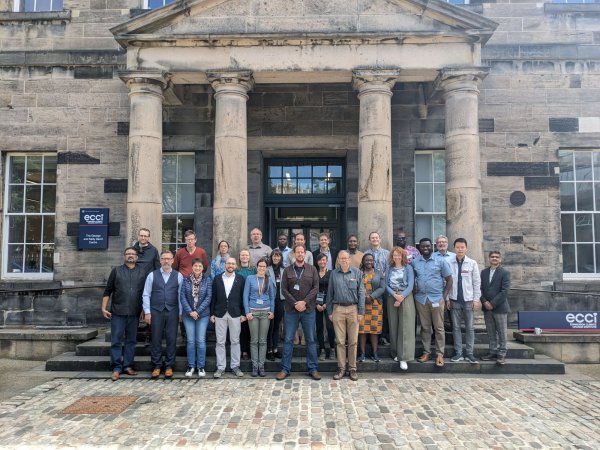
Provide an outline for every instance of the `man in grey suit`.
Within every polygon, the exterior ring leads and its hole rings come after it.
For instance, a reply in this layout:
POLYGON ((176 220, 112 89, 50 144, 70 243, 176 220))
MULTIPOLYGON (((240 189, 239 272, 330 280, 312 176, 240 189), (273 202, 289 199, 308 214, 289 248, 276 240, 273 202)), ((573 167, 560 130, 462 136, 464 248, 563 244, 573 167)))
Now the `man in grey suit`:
POLYGON ((483 307, 485 323, 489 339, 489 353, 481 358, 484 361, 496 360, 497 364, 504 365, 507 352, 507 317, 510 310, 508 299, 508 292, 510 288, 510 273, 500 265, 502 261, 501 252, 492 250, 489 254, 489 260, 490 266, 481 272, 481 299, 483 307))

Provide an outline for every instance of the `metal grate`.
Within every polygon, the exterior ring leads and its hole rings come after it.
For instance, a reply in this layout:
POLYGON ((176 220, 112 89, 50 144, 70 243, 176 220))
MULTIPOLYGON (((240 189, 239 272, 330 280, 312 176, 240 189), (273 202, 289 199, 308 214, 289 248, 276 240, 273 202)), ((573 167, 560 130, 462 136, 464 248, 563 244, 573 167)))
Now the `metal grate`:
POLYGON ((68 414, 119 414, 125 410, 136 401, 140 397, 134 396, 86 396, 76 401, 64 409, 61 413, 68 414))

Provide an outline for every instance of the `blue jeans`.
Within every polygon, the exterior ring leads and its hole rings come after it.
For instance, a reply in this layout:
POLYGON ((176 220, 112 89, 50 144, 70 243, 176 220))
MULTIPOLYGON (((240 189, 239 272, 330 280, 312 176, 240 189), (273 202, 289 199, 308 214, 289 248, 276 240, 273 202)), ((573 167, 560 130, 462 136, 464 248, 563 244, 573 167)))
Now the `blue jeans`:
POLYGON ((111 321, 111 346, 110 351, 112 371, 121 372, 129 368, 133 368, 135 352, 138 323, 138 316, 133 316, 112 314, 111 321))
POLYGON ((186 332, 186 342, 188 367, 197 368, 205 368, 206 346, 206 334, 209 320, 209 316, 201 317, 196 320, 184 315, 183 322, 186 332))
POLYGON ((308 372, 311 373, 318 370, 318 363, 317 348, 315 340, 315 330, 316 326, 315 317, 315 310, 308 312, 285 312, 284 317, 285 338, 284 342, 281 369, 282 372, 290 373, 293 350, 293 341, 299 323, 301 322, 307 349, 307 364, 308 372))
POLYGON ((465 302, 451 301, 451 314, 453 330, 452 328, 455 355, 463 356, 462 347, 461 321, 464 319, 465 325, 466 349, 466 356, 473 356, 474 346, 474 312, 472 308, 472 302, 465 302))

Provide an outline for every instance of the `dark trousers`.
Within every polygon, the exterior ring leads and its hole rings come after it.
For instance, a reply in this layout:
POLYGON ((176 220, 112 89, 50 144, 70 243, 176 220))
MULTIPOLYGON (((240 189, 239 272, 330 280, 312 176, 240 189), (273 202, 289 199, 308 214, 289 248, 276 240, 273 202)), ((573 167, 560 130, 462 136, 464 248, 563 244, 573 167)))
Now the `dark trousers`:
POLYGON ((315 309, 316 313, 316 330, 317 338, 319 346, 319 351, 325 349, 324 329, 327 329, 327 334, 329 346, 328 353, 331 351, 329 349, 335 349, 335 331, 333 326, 333 322, 329 318, 326 311, 321 312, 315 309))
POLYGON ((250 353, 250 334, 249 325, 247 321, 246 321, 241 324, 240 343, 241 352, 244 353, 250 353))
POLYGON ((285 300, 277 300, 275 304, 274 318, 271 320, 268 334, 267 339, 267 348, 269 351, 273 351, 277 350, 280 342, 280 324, 283 319, 284 315, 284 308, 285 300))
POLYGON ((173 308, 171 311, 165 310, 160 311, 155 309, 151 309, 151 361, 153 368, 158 368, 162 367, 162 342, 163 336, 166 340, 166 346, 164 367, 174 369, 175 365, 176 349, 176 341, 179 324, 179 313, 178 308, 173 308))
POLYGON ((137 334, 138 322, 138 316, 118 315, 113 313, 111 319, 111 347, 110 351, 111 361, 111 370, 121 372, 129 368, 133 368, 137 334))
MULTIPOLYGON (((388 313, 387 308, 383 307, 382 309, 383 314, 382 323, 382 330, 381 337, 387 339, 389 342, 390 338, 390 327, 388 313)), ((384 293, 382 297, 382 305, 386 305, 387 301, 387 293, 384 293)))

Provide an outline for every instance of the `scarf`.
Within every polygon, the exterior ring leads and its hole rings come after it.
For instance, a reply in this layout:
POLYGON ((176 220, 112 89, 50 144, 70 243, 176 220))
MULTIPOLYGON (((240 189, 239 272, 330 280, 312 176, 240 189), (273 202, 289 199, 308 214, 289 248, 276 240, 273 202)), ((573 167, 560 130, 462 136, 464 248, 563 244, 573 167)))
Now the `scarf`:
POLYGON ((193 273, 189 274, 189 278, 192 284, 192 295, 194 300, 193 307, 194 311, 197 307, 198 303, 198 298, 200 287, 201 282, 202 280, 202 274, 197 278, 195 277, 193 273))

